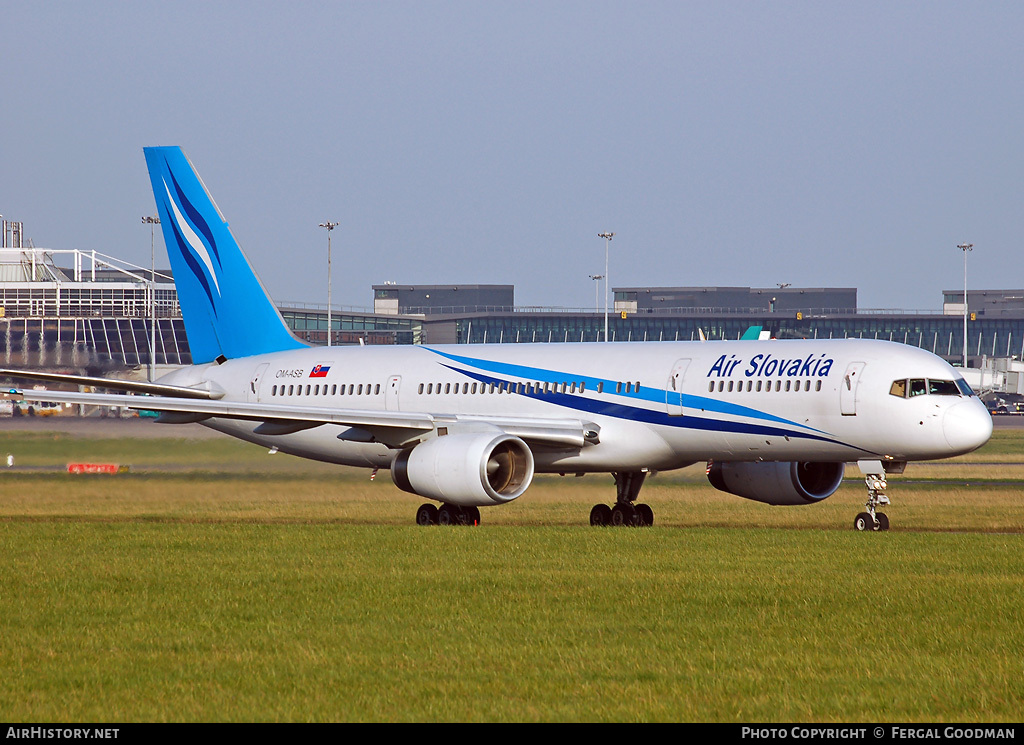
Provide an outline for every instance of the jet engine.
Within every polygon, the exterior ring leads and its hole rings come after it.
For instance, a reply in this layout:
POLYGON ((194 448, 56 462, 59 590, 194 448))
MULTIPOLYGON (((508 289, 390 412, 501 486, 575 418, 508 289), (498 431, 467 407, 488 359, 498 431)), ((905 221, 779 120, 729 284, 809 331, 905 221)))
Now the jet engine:
POLYGON ((399 453, 391 465, 392 480, 400 489, 422 496, 461 506, 490 506, 508 502, 520 496, 530 485, 534 472, 534 459, 530 448, 520 438, 500 433, 463 433, 435 437, 399 453))
POLYGON ((842 482, 845 470, 845 463, 797 462, 712 462, 708 470, 708 479, 715 488, 745 498, 772 505, 800 505, 818 502, 832 495, 842 482))

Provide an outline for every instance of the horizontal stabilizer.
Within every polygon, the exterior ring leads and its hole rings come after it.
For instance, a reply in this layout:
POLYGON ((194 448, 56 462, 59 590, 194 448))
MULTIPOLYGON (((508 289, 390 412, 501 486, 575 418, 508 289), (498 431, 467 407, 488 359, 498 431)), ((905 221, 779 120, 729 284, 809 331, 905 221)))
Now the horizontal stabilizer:
POLYGON ((52 382, 154 395, 213 400, 222 398, 225 392, 148 382, 57 373, 50 373, 11 369, 0 369, 0 377, 5 377, 52 382))

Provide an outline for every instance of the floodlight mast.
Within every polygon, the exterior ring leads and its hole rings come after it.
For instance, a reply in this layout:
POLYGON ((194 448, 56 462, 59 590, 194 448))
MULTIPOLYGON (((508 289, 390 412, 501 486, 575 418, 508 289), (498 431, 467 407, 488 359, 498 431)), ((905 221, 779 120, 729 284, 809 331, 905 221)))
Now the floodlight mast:
POLYGON ((597 274, 595 275, 589 275, 590 279, 595 280, 595 313, 600 313, 600 307, 598 294, 600 287, 600 280, 604 279, 604 275, 597 274))
POLYGON ((332 346, 332 336, 333 332, 332 323, 332 312, 331 308, 332 298, 331 275, 331 232, 341 223, 335 222, 323 222, 318 226, 326 229, 328 233, 327 275, 328 283, 327 310, 327 347, 332 346))
POLYGON ((598 234, 598 237, 605 239, 606 255, 604 280, 605 278, 605 293, 604 316, 604 332, 605 342, 609 341, 608 314, 608 305, 609 285, 608 281, 609 271, 609 245, 611 240, 615 234, 614 232, 604 232, 598 234))
POLYGON ((149 377, 151 383, 155 378, 156 332, 155 257, 155 225, 161 223, 158 215, 153 216, 145 216, 141 218, 143 224, 149 224, 151 227, 151 267, 150 290, 151 338, 150 354, 149 377))
POLYGON ((968 366, 968 305, 967 282, 967 253, 973 250, 973 244, 967 243, 962 243, 957 246, 958 249, 962 250, 964 259, 964 280, 963 309, 964 313, 963 324, 964 328, 963 349, 963 366, 966 370, 968 366))

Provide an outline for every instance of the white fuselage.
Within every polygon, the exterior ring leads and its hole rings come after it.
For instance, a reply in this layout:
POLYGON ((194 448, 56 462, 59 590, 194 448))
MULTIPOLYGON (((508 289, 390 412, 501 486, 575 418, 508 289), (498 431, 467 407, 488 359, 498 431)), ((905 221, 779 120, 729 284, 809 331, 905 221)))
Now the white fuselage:
MULTIPOLYGON (((426 413, 455 428, 492 417, 518 417, 535 421, 576 419, 595 428, 597 443, 575 448, 535 448, 537 472, 572 472, 675 469, 697 461, 854 461, 864 459, 907 461, 948 457, 971 451, 987 441, 993 423, 978 398, 935 385, 942 393, 895 395, 894 380, 954 382, 961 377, 943 360, 923 350, 895 343, 863 340, 775 340, 761 341, 354 347, 319 347, 261 355, 183 369, 162 380, 179 386, 209 383, 227 392, 224 401, 426 413)), ((381 443, 338 438, 344 428, 329 423, 286 434, 257 434, 258 421, 214 418, 204 424, 234 436, 303 457, 356 466, 389 467, 397 450, 381 443)))

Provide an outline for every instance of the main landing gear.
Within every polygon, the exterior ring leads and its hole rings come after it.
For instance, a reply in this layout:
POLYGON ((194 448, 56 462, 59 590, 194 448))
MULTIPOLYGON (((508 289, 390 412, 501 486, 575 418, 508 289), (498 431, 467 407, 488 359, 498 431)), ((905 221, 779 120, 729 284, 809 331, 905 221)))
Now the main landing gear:
POLYGON ((478 508, 474 506, 464 507, 457 505, 445 503, 439 508, 432 504, 424 503, 416 512, 416 524, 421 525, 480 525, 480 513, 478 508))
POLYGON ((595 526, 652 526, 654 519, 652 508, 645 504, 634 504, 647 475, 647 471, 613 473, 617 493, 615 506, 610 507, 605 504, 598 504, 593 507, 590 514, 590 525, 595 526))
POLYGON ((889 519, 885 513, 876 511, 878 507, 890 504, 890 499, 884 494, 887 484, 884 472, 882 473, 865 473, 865 480, 868 492, 868 499, 865 506, 867 511, 858 514, 855 519, 854 526, 857 531, 887 531, 890 526, 889 519))

